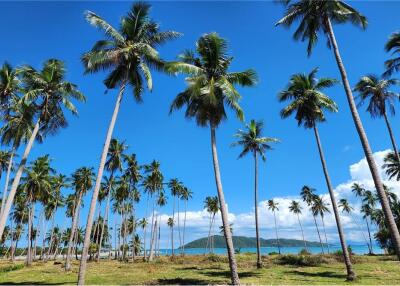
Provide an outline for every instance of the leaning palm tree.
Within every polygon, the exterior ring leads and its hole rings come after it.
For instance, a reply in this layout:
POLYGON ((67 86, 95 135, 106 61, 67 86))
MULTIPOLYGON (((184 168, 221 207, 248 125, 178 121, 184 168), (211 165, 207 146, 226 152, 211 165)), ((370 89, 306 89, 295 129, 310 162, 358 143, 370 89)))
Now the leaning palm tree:
POLYGON ((146 81, 148 90, 152 91, 152 78, 150 67, 154 67, 158 69, 163 69, 163 62, 160 58, 156 48, 170 40, 177 38, 179 33, 171 31, 161 32, 159 25, 150 18, 149 14, 151 5, 143 2, 138 2, 133 4, 129 12, 121 19, 119 31, 116 29, 99 16, 89 10, 86 14, 87 21, 104 32, 106 39, 97 41, 91 50, 83 55, 82 60, 87 73, 93 73, 106 69, 111 71, 104 82, 108 89, 119 87, 119 91, 104 145, 101 157, 94 190, 89 211, 79 274, 78 284, 84 284, 84 277, 86 269, 86 258, 90 241, 90 236, 95 210, 97 199, 109 146, 125 88, 128 86, 132 87, 134 97, 137 102, 141 102, 144 89, 144 81, 146 81))
POLYGON ((296 215, 298 219, 299 225, 301 230, 303 242, 304 242, 305 250, 307 250, 307 246, 306 241, 304 235, 303 228, 300 219, 300 215, 302 212, 302 208, 299 202, 297 201, 292 200, 290 205, 289 207, 289 211, 296 215))
MULTIPOLYGON (((385 45, 385 51, 388 52, 392 52, 392 55, 399 54, 400 54, 400 32, 394 32, 396 33, 392 33, 385 45)), ((399 57, 395 57, 386 61, 385 62, 386 72, 385 70, 384 76, 389 76, 396 72, 400 71, 400 55, 399 57)))
POLYGON ((317 216, 312 210, 312 206, 315 196, 317 196, 315 193, 316 190, 315 189, 305 185, 305 186, 302 187, 300 195, 301 195, 303 201, 307 204, 310 209, 313 216, 314 223, 316 228, 319 240, 322 253, 324 253, 324 250, 322 241, 319 229, 316 218, 317 216))
POLYGON ((145 217, 146 218, 142 218, 139 222, 138 225, 142 228, 143 232, 143 243, 144 259, 146 256, 146 235, 148 223, 148 219, 145 217))
POLYGON ((16 98, 19 91, 20 91, 20 87, 19 70, 14 69, 9 63, 5 62, 0 69, 0 114, 4 115, 8 113, 10 108, 12 104, 12 100, 16 98))
POLYGON ((398 101, 400 97, 398 93, 388 89, 394 85, 399 85, 400 81, 396 79, 381 79, 377 76, 373 74, 362 77, 353 90, 359 92, 359 106, 369 99, 367 110, 370 114, 372 118, 383 117, 385 121, 388 131, 392 145, 394 154, 397 156, 397 160, 400 162, 398 151, 394 136, 388 117, 388 113, 395 115, 395 102, 399 102, 398 101))
POLYGON ((213 242, 214 238, 213 237, 213 233, 212 233, 215 220, 215 215, 220 211, 218 203, 218 197, 216 196, 207 196, 205 199, 204 203, 204 207, 207 211, 209 214, 209 227, 208 238, 205 250, 206 250, 206 252, 208 247, 210 253, 214 252, 213 251, 213 242))
POLYGON ((275 228, 276 236, 276 240, 278 248, 279 255, 280 253, 281 255, 280 243, 278 234, 278 230, 276 218, 276 211, 280 210, 279 209, 278 207, 279 203, 275 202, 273 199, 269 199, 271 200, 268 200, 268 209, 272 211, 274 215, 275 228))
POLYGON ((54 134, 60 129, 67 127, 67 120, 64 113, 66 109, 76 115, 77 111, 70 99, 75 99, 79 101, 84 101, 85 97, 77 88, 75 84, 65 81, 66 73, 65 67, 63 62, 55 59, 49 59, 44 64, 42 70, 38 71, 32 67, 28 66, 23 67, 21 72, 23 82, 24 94, 21 100, 26 102, 33 106, 35 110, 35 118, 36 122, 26 146, 20 162, 16 170, 13 182, 0 219, 0 238, 2 234, 23 172, 25 168, 26 161, 39 132, 44 136, 54 134))
POLYGON ((91 189, 94 179, 94 175, 93 168, 81 167, 75 171, 72 175, 72 184, 75 188, 74 201, 73 216, 71 230, 68 245, 68 249, 66 258, 65 269, 67 271, 71 270, 71 257, 73 245, 73 240, 76 234, 77 225, 83 196, 84 196, 87 191, 91 189))
MULTIPOLYGON (((171 217, 169 217, 167 221, 167 225, 171 230, 171 243, 172 241, 173 234, 172 229, 175 223, 174 222, 173 218, 171 217)), ((174 247, 172 243, 171 246, 172 251, 174 247)))
POLYGON ((260 246, 259 228, 258 217, 258 154, 264 162, 266 159, 265 154, 266 150, 271 150, 272 148, 269 143, 273 143, 278 142, 278 139, 269 137, 262 137, 263 122, 259 121, 251 120, 251 122, 246 126, 246 130, 240 130, 234 135, 239 139, 231 145, 233 146, 240 145, 243 149, 239 156, 241 158, 250 152, 253 156, 254 160, 254 194, 255 216, 256 235, 257 253, 257 268, 261 268, 262 266, 260 246))
POLYGON ((355 126, 359 136, 365 155, 380 201, 388 226, 393 242, 395 251, 400 261, 400 235, 392 212, 387 198, 385 195, 381 178, 373 156, 373 153, 370 145, 357 109, 345 68, 340 54, 338 44, 335 37, 332 23, 335 24, 351 23, 365 29, 367 25, 367 18, 342 0, 299 0, 295 1, 282 1, 287 7, 284 17, 276 23, 283 26, 289 27, 296 22, 300 23, 294 34, 294 40, 308 41, 307 51, 309 56, 318 40, 319 32, 328 38, 328 47, 332 47, 338 68, 340 72, 347 99, 355 126))
POLYGON ((187 209, 187 204, 190 198, 191 199, 193 195, 193 192, 189 189, 186 187, 184 187, 181 193, 181 199, 184 200, 184 205, 185 203, 184 210, 184 220, 183 225, 182 244, 182 250, 183 256, 185 253, 185 235, 186 227, 187 209))
POLYGON ((334 79, 328 78, 317 79, 316 74, 319 69, 315 68, 308 74, 296 74, 292 76, 286 89, 280 92, 279 97, 279 102, 290 101, 288 106, 281 110, 281 118, 287 118, 295 113, 295 118, 299 126, 303 125, 307 129, 313 129, 316 141, 324 175, 333 208, 343 254, 345 263, 347 270, 347 280, 354 280, 355 276, 351 263, 349 254, 347 250, 347 246, 332 185, 318 131, 317 124, 326 121, 324 111, 337 112, 337 104, 324 93, 323 90, 332 86, 338 82, 334 79))
MULTIPOLYGON (((253 86, 256 82, 256 72, 250 69, 243 72, 229 72, 228 70, 233 59, 227 53, 227 42, 214 32, 200 37, 196 44, 196 52, 190 51, 185 51, 180 57, 181 61, 170 63, 167 68, 170 72, 183 73, 189 75, 186 79, 188 86, 184 91, 178 94, 171 105, 170 112, 180 109, 186 105, 185 117, 190 118, 195 118, 197 124, 202 127, 209 126, 211 133, 211 145, 215 178, 218 196, 221 210, 222 220, 224 226, 228 226, 228 215, 222 185, 216 145, 216 130, 222 121, 227 118, 226 107, 233 109, 240 120, 243 121, 244 117, 243 112, 239 104, 240 96, 239 92, 236 90, 235 85, 248 86, 253 86)), ((226 240, 232 284, 239 284, 239 279, 232 240, 232 235, 227 227, 224 230, 224 235, 226 240)))
POLYGON ((325 218, 325 213, 329 213, 328 205, 323 199, 321 196, 315 196, 313 200, 313 201, 311 209, 313 213, 314 216, 319 215, 321 218, 323 229, 325 237, 326 247, 327 245, 328 255, 329 253, 329 247, 325 225, 324 216, 325 218))
MULTIPOLYGON (((172 178, 168 183, 168 187, 170 188, 171 195, 173 198, 173 202, 172 217, 173 221, 175 222, 175 202, 177 197, 179 198, 181 191, 182 193, 183 188, 183 184, 176 178, 172 178)), ((171 231, 172 233, 171 240, 172 250, 171 248, 172 254, 170 255, 174 256, 174 227, 175 223, 174 223, 171 226, 171 231)))

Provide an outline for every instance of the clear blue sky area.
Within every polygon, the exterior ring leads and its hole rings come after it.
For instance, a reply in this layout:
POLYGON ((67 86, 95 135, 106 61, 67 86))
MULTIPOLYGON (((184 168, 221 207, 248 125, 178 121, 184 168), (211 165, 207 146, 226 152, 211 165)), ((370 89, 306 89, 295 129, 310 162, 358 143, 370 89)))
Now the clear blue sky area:
MULTIPOLYGON (((277 102, 277 93, 286 86, 291 74, 301 72, 308 72, 315 67, 320 67, 319 75, 339 78, 339 73, 331 51, 327 49, 325 39, 321 39, 310 59, 306 55, 306 45, 292 41, 292 32, 273 25, 282 16, 283 8, 271 2, 153 2, 152 17, 158 21, 164 30, 171 29, 184 33, 183 37, 160 48, 162 57, 171 61, 184 49, 193 48, 196 40, 204 33, 215 31, 229 41, 229 51, 234 57, 232 70, 256 69, 260 80, 255 88, 239 89, 244 98, 241 103, 246 115, 246 120, 261 119, 265 122, 265 135, 278 138, 282 141, 267 156, 267 162, 260 166, 260 200, 277 196, 297 195, 304 184, 315 186, 321 194, 326 192, 325 185, 313 133, 298 127, 294 119, 280 120, 279 112, 283 105, 277 102)), ((131 2, 0 2, 0 11, 3 27, 0 31, 0 63, 6 60, 14 65, 31 64, 38 69, 47 58, 58 58, 65 61, 68 69, 68 79, 77 84, 87 97, 87 103, 78 105, 80 118, 70 118, 70 126, 55 136, 47 138, 44 144, 34 146, 30 159, 49 153, 53 159, 53 164, 58 171, 68 175, 81 165, 97 167, 117 91, 113 90, 106 94, 102 81, 106 74, 84 75, 80 55, 91 48, 95 41, 103 37, 101 33, 85 22, 83 14, 85 10, 92 10, 117 27, 119 18, 128 11, 131 2)), ((126 141, 142 165, 156 159, 160 161, 165 178, 178 177, 195 193, 188 207, 193 210, 201 210, 205 196, 216 194, 211 159, 209 129, 196 127, 195 122, 186 120, 181 111, 168 116, 169 105, 176 94, 185 87, 183 77, 171 77, 154 72, 154 92, 144 94, 144 102, 139 105, 134 102, 130 90, 126 94, 114 133, 114 137, 126 141)), ((347 25, 334 27, 352 86, 365 73, 382 73, 384 60, 388 58, 383 49, 388 36, 399 28, 400 2, 367 1, 350 3, 369 18, 369 25, 366 31, 347 25)), ((340 113, 328 116, 328 121, 319 128, 334 186, 349 179, 349 166, 364 156, 350 115, 343 89, 340 85, 326 92, 339 104, 340 113)), ((253 163, 250 157, 238 160, 239 149, 229 147, 234 140, 233 135, 243 125, 229 113, 229 119, 220 126, 217 135, 224 191, 231 212, 251 211, 253 204, 253 163)), ((364 107, 360 113, 374 151, 388 149, 390 144, 383 120, 371 120, 364 107)), ((392 118, 393 129, 398 136, 399 118, 392 118)), ((86 221, 87 211, 85 207, 81 216, 82 222, 86 221)), ((139 217, 144 213, 144 202, 139 208, 139 217)), ((59 213, 58 218, 62 226, 63 215, 59 213)), ((85 206, 89 204, 87 195, 85 206)))

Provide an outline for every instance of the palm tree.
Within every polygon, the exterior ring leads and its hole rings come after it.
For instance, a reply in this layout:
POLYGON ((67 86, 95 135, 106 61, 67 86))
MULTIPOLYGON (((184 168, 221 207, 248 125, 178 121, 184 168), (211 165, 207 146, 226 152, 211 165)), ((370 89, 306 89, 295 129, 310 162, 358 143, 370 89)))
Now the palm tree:
MULTIPOLYGON (((222 121, 227 117, 226 110, 226 106, 234 110, 238 118, 243 121, 244 117, 243 112, 239 104, 240 96, 239 92, 236 90, 235 85, 248 86, 253 86, 256 82, 256 72, 250 69, 243 72, 229 72, 228 70, 233 58, 228 56, 227 51, 227 42, 214 32, 200 37, 196 44, 196 50, 198 55, 192 51, 186 51, 180 56, 181 62, 175 62, 168 64, 167 69, 171 72, 180 73, 184 73, 188 75, 186 79, 188 86, 186 90, 178 94, 171 105, 170 112, 186 106, 185 116, 189 118, 195 118, 198 125, 202 127, 210 126, 211 135, 211 143, 214 171, 223 224, 224 226, 228 226, 228 217, 221 179, 216 144, 216 130, 222 121)), ((229 228, 225 228, 225 233, 232 284, 239 284, 239 280, 231 235, 229 228)))
POLYGON ((167 224, 169 228, 170 226, 171 232, 171 250, 173 251, 174 246, 172 242, 173 240, 173 232, 172 230, 175 223, 174 222, 173 218, 171 216, 169 219, 168 217, 167 224))
POLYGON ((304 235, 303 228, 300 219, 300 215, 302 212, 302 207, 301 207, 299 202, 292 200, 292 201, 289 207, 289 211, 296 215, 297 216, 301 231, 302 235, 303 243, 304 241, 305 250, 307 250, 307 246, 306 241, 304 235))
POLYGON ((122 171, 123 167, 123 163, 126 158, 124 152, 128 147, 124 142, 119 142, 117 139, 113 138, 110 142, 109 148, 107 154, 107 161, 105 162, 105 166, 106 170, 110 173, 109 177, 104 179, 104 183, 101 184, 101 188, 105 191, 105 195, 107 198, 105 212, 104 220, 102 222, 101 231, 98 248, 97 258, 97 262, 99 262, 100 258, 101 249, 103 242, 105 224, 109 228, 109 212, 111 196, 114 190, 115 185, 116 185, 114 176, 116 171, 122 171))
POLYGON ((370 250, 369 248, 370 253, 368 254, 373 254, 372 240, 371 235, 370 224, 368 220, 369 218, 371 221, 371 217, 374 211, 374 208, 370 205, 368 203, 364 203, 361 207, 360 211, 363 213, 363 218, 366 222, 369 239, 370 250))
POLYGON ((45 62, 41 71, 37 71, 33 67, 27 66, 22 68, 23 81, 25 93, 21 100, 28 102, 33 106, 36 112, 35 116, 36 120, 33 130, 26 146, 20 162, 16 171, 15 176, 0 219, 0 238, 2 234, 21 178, 27 159, 39 131, 41 132, 43 136, 55 134, 57 130, 67 127, 67 120, 63 110, 68 110, 77 115, 77 111, 70 98, 82 101, 86 100, 84 96, 77 88, 75 84, 65 81, 66 71, 63 62, 55 59, 50 59, 45 62))
POLYGON ((361 106, 365 101, 369 99, 367 110, 370 114, 372 118, 383 117, 385 121, 388 131, 392 145, 394 154, 396 154, 398 160, 400 163, 400 158, 398 154, 398 151, 393 132, 389 121, 387 115, 388 112, 394 115, 395 111, 394 103, 399 100, 399 94, 395 92, 389 90, 390 86, 397 85, 400 83, 397 79, 381 79, 377 76, 373 74, 362 77, 353 90, 359 92, 359 106, 361 106))
POLYGON ((326 121, 324 111, 337 112, 337 104, 324 93, 323 90, 332 86, 338 82, 335 79, 327 78, 316 79, 316 74, 318 69, 314 68, 309 74, 296 74, 292 76, 286 90, 281 91, 279 95, 279 101, 290 101, 288 106, 281 110, 281 118, 287 118, 294 113, 299 127, 302 125, 307 129, 313 129, 317 145, 322 167, 326 182, 334 212, 337 227, 341 244, 343 256, 347 271, 347 280, 355 280, 355 273, 353 271, 341 222, 332 185, 318 131, 317 124, 326 121))
POLYGON ((317 232, 320 243, 320 245, 322 253, 324 253, 324 250, 322 241, 319 229, 316 218, 317 215, 312 211, 312 207, 315 196, 317 196, 315 193, 316 190, 315 189, 308 186, 303 186, 300 194, 302 198, 303 201, 307 203, 308 207, 310 207, 311 213, 312 213, 314 222, 317 232))
MULTIPOLYGON (((385 45, 385 51, 388 52, 392 52, 392 55, 399 54, 400 52, 399 48, 400 46, 400 32, 394 32, 396 33, 392 33, 385 45)), ((388 76, 392 75, 393 72, 398 72, 400 69, 400 57, 395 57, 386 61, 385 62, 386 72, 385 70, 384 76, 388 76)))
MULTIPOLYGON (((159 253, 160 235, 161 225, 160 227, 161 221, 161 213, 159 213, 157 218, 156 219, 157 225, 158 223, 158 228, 156 232, 158 234, 154 237, 155 243, 155 252, 157 256, 159 253)), ((160 209, 166 205, 167 203, 167 198, 165 194, 165 192, 161 191, 158 196, 157 201, 157 205, 159 208, 160 209)))
POLYGON ((142 228, 144 233, 143 238, 143 242, 144 248, 143 246, 144 254, 144 258, 146 258, 146 233, 148 224, 148 220, 145 216, 145 218, 142 218, 139 222, 139 226, 142 228))
MULTIPOLYGON (((9 167, 11 172, 12 164, 12 157, 14 154, 14 152, 4 151, 0 151, 0 180, 4 171, 5 171, 7 172, 7 176, 10 176, 9 175, 8 169, 9 167)), ((6 198, 6 190, 3 191, 1 207, 0 212, 0 214, 2 209, 3 209, 6 198)))
POLYGON ((184 215, 183 232, 182 239, 182 248, 183 256, 185 253, 185 239, 186 223, 187 205, 188 200, 192 198, 193 192, 189 189, 186 187, 184 187, 181 193, 181 199, 184 200, 184 205, 185 203, 184 210, 185 214, 184 215))
POLYGON ((9 63, 5 62, 0 69, 0 114, 4 115, 8 113, 9 109, 12 105, 12 100, 17 97, 17 94, 20 90, 20 85, 19 72, 12 67, 9 63))
POLYGON ((332 23, 336 24, 351 23, 365 29, 367 25, 367 18, 342 0, 299 0, 295 1, 281 1, 287 4, 286 12, 284 17, 278 21, 277 25, 283 25, 289 27, 296 21, 301 22, 294 34, 294 40, 308 41, 308 54, 309 56, 318 40, 318 32, 328 37, 328 46, 333 48, 334 55, 340 72, 347 99, 356 129, 358 133, 365 155, 380 201, 392 238, 396 254, 400 261, 400 235, 395 221, 387 198, 385 195, 382 182, 373 155, 371 148, 356 106, 345 68, 339 50, 338 44, 336 40, 333 28, 332 23))
MULTIPOLYGON (((173 221, 175 222, 175 205, 176 197, 179 197, 181 192, 183 188, 183 184, 176 178, 172 178, 168 183, 168 188, 169 186, 171 193, 172 198, 173 196, 173 210, 172 217, 173 221)), ((175 223, 174 223, 171 226, 171 231, 172 233, 171 240, 172 250, 171 248, 172 254, 173 257, 174 255, 174 227, 175 223)))
POLYGON ((384 158, 384 163, 382 166, 382 167, 385 171, 386 175, 388 176, 390 180, 394 178, 398 181, 400 180, 400 162, 398 159, 398 153, 397 155, 393 152, 388 152, 384 158))
POLYGON ((214 223, 215 221, 215 216, 220 210, 218 202, 218 197, 216 196, 207 196, 204 202, 204 206, 207 210, 207 211, 210 215, 210 224, 209 228, 208 239, 206 247, 206 251, 207 250, 207 246, 212 254, 214 247, 214 240, 212 232, 214 223))
POLYGON ((66 257, 65 270, 67 271, 71 270, 71 257, 73 245, 73 241, 77 227, 80 210, 83 197, 88 190, 90 190, 93 184, 94 176, 93 168, 85 167, 81 167, 75 171, 72 175, 72 185, 75 187, 74 200, 73 216, 71 230, 69 238, 67 255, 66 257))
POLYGON ((132 87, 134 97, 137 102, 141 102, 144 89, 144 85, 143 81, 146 81, 148 90, 152 91, 152 79, 150 67, 154 67, 158 69, 163 69, 163 62, 160 58, 156 48, 170 40, 177 38, 180 34, 176 32, 172 31, 161 32, 158 24, 151 19, 149 15, 151 5, 143 2, 138 2, 133 4, 126 16, 121 19, 119 31, 116 29, 99 16, 89 10, 86 14, 87 21, 104 32, 106 39, 97 41, 91 50, 83 55, 82 59, 87 73, 94 73, 105 69, 112 70, 104 81, 104 83, 108 89, 119 87, 119 91, 104 145, 101 157, 94 190, 89 211, 78 281, 80 285, 84 284, 84 277, 86 269, 86 258, 90 241, 90 236, 97 199, 106 159, 107 153, 120 106, 126 86, 132 87))
MULTIPOLYGON (((325 226, 324 217, 325 213, 329 213, 328 205, 323 199, 321 196, 315 196, 313 200, 313 203, 311 209, 313 213, 315 216, 320 215, 323 227, 325 237, 326 247, 327 245, 328 255, 329 253, 329 245, 327 239, 326 229, 325 226)), ((352 275, 352 273, 348 273, 348 276, 352 275)), ((345 248, 348 252, 346 245, 345 244, 345 248)), ((350 279, 355 279, 353 278, 347 278, 350 279)))
POLYGON ((260 246, 259 228, 258 219, 258 154, 264 162, 266 159, 265 154, 266 150, 270 150, 273 148, 268 144, 278 142, 278 139, 274 138, 266 137, 262 137, 263 122, 259 121, 251 120, 250 124, 246 124, 246 130, 239 130, 235 135, 238 139, 238 141, 233 143, 232 146, 240 145, 243 149, 241 153, 239 154, 239 158, 243 158, 246 154, 251 153, 254 159, 255 172, 254 179, 254 194, 255 216, 256 233, 257 251, 257 268, 261 268, 262 266, 260 246))
POLYGON ((276 211, 280 209, 278 207, 279 203, 273 201, 275 200, 271 199, 269 200, 268 201, 268 209, 272 211, 274 215, 275 228, 276 236, 276 240, 278 248, 279 255, 280 254, 281 254, 279 238, 278 233, 277 223, 276 218, 276 211))

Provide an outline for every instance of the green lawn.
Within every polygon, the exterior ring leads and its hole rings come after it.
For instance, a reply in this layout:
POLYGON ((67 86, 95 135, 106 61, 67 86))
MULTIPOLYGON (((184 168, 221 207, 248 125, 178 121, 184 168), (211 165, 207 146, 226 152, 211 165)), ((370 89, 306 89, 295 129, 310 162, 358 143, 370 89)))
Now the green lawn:
MULTIPOLYGON (((184 258, 180 257, 172 260, 166 257, 161 258, 157 261, 150 263, 146 263, 138 260, 134 263, 130 262, 125 263, 113 261, 92 262, 88 264, 87 284, 224 284, 229 283, 229 270, 226 262, 226 257, 216 257, 212 259, 202 256, 188 256, 184 258)), ((344 265, 337 261, 333 256, 324 258, 326 263, 313 267, 301 267, 289 265, 280 265, 277 261, 277 256, 271 257, 263 257, 264 269, 256 270, 254 261, 255 256, 251 254, 239 254, 238 259, 239 273, 242 283, 250 284, 350 284, 345 281, 344 265)), ((2 261, 0 265, 0 284, 61 284, 76 283, 78 265, 76 261, 72 272, 64 272, 61 263, 48 262, 48 263, 37 262, 31 267, 22 267, 23 262, 16 262, 13 268, 9 262, 2 261)), ((374 257, 358 256, 355 260, 354 267, 359 279, 351 284, 396 284, 400 285, 400 264, 391 257, 378 256, 374 257)))

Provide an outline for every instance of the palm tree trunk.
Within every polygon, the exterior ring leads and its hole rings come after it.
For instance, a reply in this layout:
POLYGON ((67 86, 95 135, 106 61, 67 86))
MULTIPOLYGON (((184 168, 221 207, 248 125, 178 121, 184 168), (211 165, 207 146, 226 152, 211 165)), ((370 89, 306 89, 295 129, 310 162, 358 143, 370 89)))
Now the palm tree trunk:
MULTIPOLYGON (((314 123, 314 131, 319 153, 322 166, 326 182, 330 197, 335 218, 339 236, 342 249, 343 256, 347 271, 347 280, 354 280, 356 276, 353 270, 350 258, 348 251, 344 233, 342 226, 336 201, 331 182, 326 163, 317 127, 314 123)), ((329 254, 329 247, 327 242, 328 250, 329 254)))
POLYGON ((370 254, 373 254, 372 244, 372 240, 371 236, 370 227, 368 222, 368 218, 367 216, 365 220, 366 220, 367 227, 369 238, 370 244, 369 242, 370 250, 370 254))
POLYGON ((324 234, 325 238, 325 242, 327 247, 327 252, 329 255, 330 251, 329 246, 327 238, 326 230, 324 221, 324 217, 321 215, 321 219, 323 227, 324 234))
POLYGON ((365 156, 369 166, 374 183, 376 188, 389 230, 391 234, 393 245, 398 258, 400 261, 400 234, 393 216, 388 199, 385 192, 370 146, 360 118, 356 106, 343 62, 340 55, 338 46, 331 23, 329 18, 327 18, 326 22, 330 40, 332 45, 337 64, 340 71, 351 113, 364 150, 365 156))
POLYGON ((39 130, 40 124, 40 119, 38 119, 33 130, 25 149, 17 170, 8 196, 2 213, 0 217, 0 237, 2 237, 6 223, 11 207, 13 203, 16 192, 27 161, 27 159, 31 150, 35 139, 39 130))
POLYGON ((187 200, 185 200, 185 207, 184 220, 183 229, 182 244, 183 244, 182 247, 183 255, 185 255, 185 237, 186 223, 187 207, 187 200))
POLYGON ((171 229, 171 234, 172 232, 171 239, 171 244, 172 246, 171 248, 172 254, 170 255, 174 256, 174 233, 175 217, 175 202, 176 198, 174 194, 173 197, 173 213, 172 217, 173 221, 171 229))
POLYGON ((273 211, 274 215, 274 219, 275 227, 276 237, 278 249, 278 253, 281 254, 280 243, 279 239, 277 226, 276 215, 275 211, 273 211))
POLYGON ((260 248, 259 224, 258 219, 258 163, 257 152, 254 152, 254 162, 255 166, 254 181, 254 194, 255 214, 255 218, 256 236, 257 256, 257 268, 262 268, 262 264, 260 248))
POLYGON ((181 248, 182 244, 181 235, 180 220, 180 198, 178 195, 178 215, 177 219, 178 225, 178 232, 179 244, 179 248, 181 248))
POLYGON ((126 85, 127 79, 126 77, 121 85, 114 109, 110 124, 107 133, 100 161, 98 172, 92 197, 86 226, 84 242, 82 252, 80 265, 78 277, 78 285, 83 285, 85 281, 86 268, 87 262, 87 256, 89 248, 90 242, 90 237, 96 205, 100 187, 104 169, 108 151, 114 128, 126 85))
POLYGON ((16 150, 15 145, 12 149, 12 150, 8 165, 7 170, 5 182, 5 186, 3 192, 1 206, 0 212, 0 216, 1 216, 4 209, 4 206, 6 201, 9 184, 10 176, 12 169, 13 160, 16 150))
POLYGON ((207 247, 210 251, 211 247, 211 233, 212 219, 211 214, 210 212, 209 219, 209 229, 207 242, 205 250, 205 255, 207 252, 207 247))
POLYGON ((83 192, 81 191, 79 191, 79 196, 78 194, 77 202, 75 207, 74 212, 72 223, 70 236, 68 246, 66 261, 65 266, 65 270, 67 271, 71 270, 71 256, 73 244, 73 240, 74 238, 77 225, 78 217, 79 214, 82 197, 83 192))
POLYGON ((151 242, 150 252, 149 261, 153 261, 154 257, 154 248, 156 239, 157 225, 157 220, 155 220, 153 230, 152 229, 153 234, 151 238, 152 241, 151 242))
POLYGON ((154 245, 155 227, 154 229, 155 223, 155 196, 153 200, 152 217, 151 229, 150 244, 150 248, 149 261, 152 261, 154 257, 154 245))
MULTIPOLYGON (((28 222, 28 247, 26 261, 26 266, 31 266, 31 246, 32 228, 32 206, 29 207, 28 222)), ((29 206, 29 203, 28 204, 29 206)))
POLYGON ((324 250, 322 240, 320 234, 320 233, 316 219, 316 217, 313 213, 313 217, 316 228, 320 243, 320 247, 321 247, 322 254, 324 254, 324 250))
POLYGON ((216 184, 220 207, 222 219, 224 233, 226 241, 229 263, 230 270, 231 274, 231 283, 234 285, 239 285, 240 283, 234 251, 233 243, 232 240, 232 236, 229 225, 228 216, 222 185, 220 174, 219 164, 218 159, 216 142, 215 127, 212 122, 210 122, 211 136, 211 145, 213 160, 213 164, 216 184))
POLYGON ((52 215, 51 233, 49 244, 46 256, 45 257, 45 261, 46 263, 49 258, 50 254, 50 252, 52 247, 52 243, 54 234, 54 227, 55 217, 55 213, 56 209, 55 209, 52 215))
POLYGON ((300 227, 302 235, 303 242, 304 242, 305 249, 307 252, 307 246, 305 238, 303 229, 300 219, 299 214, 297 214, 297 216, 300 227))
MULTIPOLYGON (((109 211, 111 195, 111 188, 108 190, 107 199, 105 211, 105 215, 102 222, 102 226, 101 230, 100 239, 98 247, 97 262, 101 261, 100 260, 101 249, 103 241, 104 231, 105 225, 107 225, 107 229, 109 230, 108 223, 109 219, 109 211)), ((110 181, 112 185, 113 175, 112 173, 110 176, 110 181)))
POLYGON ((386 110, 384 113, 384 118, 386 123, 390 138, 392 144, 393 150, 398 162, 400 162, 400 159, 397 147, 397 144, 396 144, 394 135, 389 121, 387 117, 386 110))

